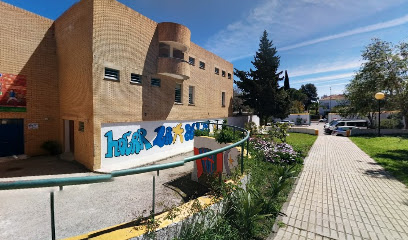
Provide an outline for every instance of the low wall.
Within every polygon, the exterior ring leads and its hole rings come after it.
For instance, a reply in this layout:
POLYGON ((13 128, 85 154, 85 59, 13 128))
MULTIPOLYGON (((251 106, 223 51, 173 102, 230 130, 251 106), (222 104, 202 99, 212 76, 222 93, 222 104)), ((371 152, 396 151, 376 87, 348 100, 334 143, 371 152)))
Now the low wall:
MULTIPOLYGON (((220 153, 199 159, 194 162, 194 170, 192 174, 192 180, 199 181, 200 177, 204 174, 222 173, 223 174, 229 175, 233 169, 237 167, 240 155, 240 150, 236 147, 220 153)), ((223 144, 218 143, 215 139, 211 137, 201 136, 194 136, 194 155, 196 155, 214 150, 231 145, 231 143, 223 144)))
POLYGON ((289 134, 290 132, 297 133, 302 133, 314 135, 318 135, 318 130, 316 129, 305 128, 295 127, 291 127, 293 128, 289 128, 288 130, 289 134))
MULTIPOLYGON (((350 136, 365 135, 374 135, 378 134, 378 129, 352 129, 350 132, 350 136)), ((381 129, 380 131, 381 135, 395 135, 408 134, 408 129, 381 129)))

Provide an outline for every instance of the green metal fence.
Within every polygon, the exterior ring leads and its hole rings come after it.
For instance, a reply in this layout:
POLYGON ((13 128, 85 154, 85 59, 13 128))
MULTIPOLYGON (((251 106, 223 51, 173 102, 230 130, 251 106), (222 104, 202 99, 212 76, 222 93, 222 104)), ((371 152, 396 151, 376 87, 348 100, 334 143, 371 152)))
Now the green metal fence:
MULTIPOLYGON (((248 156, 249 138, 249 131, 239 127, 223 124, 206 121, 208 122, 198 122, 205 124, 213 124, 218 130, 218 126, 233 128, 234 136, 237 129, 239 131, 246 134, 244 138, 237 142, 225 147, 183 159, 183 160, 170 163, 159 164, 129 169, 113 171, 111 173, 94 176, 74 177, 60 178, 45 179, 12 181, 4 182, 0 182, 0 190, 26 189, 28 188, 57 187, 62 191, 64 186, 97 183, 114 181, 114 178, 123 176, 140 174, 143 173, 156 171, 158 177, 159 171, 182 166, 186 163, 196 160, 219 153, 223 152, 229 149, 239 146, 241 147, 241 158, 240 156, 241 174, 244 170, 244 163, 243 158, 245 143, 247 144, 247 154, 248 156)), ((55 240, 55 227, 54 204, 54 192, 50 192, 50 199, 51 221, 51 229, 52 239, 55 240)), ((155 214, 155 176, 153 176, 152 211, 151 209, 151 214, 155 214)))

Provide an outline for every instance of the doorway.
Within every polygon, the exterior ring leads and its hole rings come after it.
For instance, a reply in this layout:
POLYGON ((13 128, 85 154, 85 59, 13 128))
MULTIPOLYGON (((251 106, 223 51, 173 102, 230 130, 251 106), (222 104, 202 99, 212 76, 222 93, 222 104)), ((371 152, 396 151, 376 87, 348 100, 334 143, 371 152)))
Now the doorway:
POLYGON ((0 119, 0 157, 24 154, 24 119, 0 119))
POLYGON ((72 120, 64 120, 64 148, 65 148, 64 152, 70 152, 74 153, 75 146, 74 137, 74 121, 72 120))

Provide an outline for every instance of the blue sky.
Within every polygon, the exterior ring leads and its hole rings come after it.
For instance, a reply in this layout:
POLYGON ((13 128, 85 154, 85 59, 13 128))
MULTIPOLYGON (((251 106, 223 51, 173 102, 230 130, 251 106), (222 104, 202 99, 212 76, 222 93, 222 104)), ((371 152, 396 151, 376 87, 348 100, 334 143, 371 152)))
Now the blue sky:
MULTIPOLYGON (((213 0, 202 1, 180 0, 165 1, 151 0, 118 0, 157 22, 172 21, 186 25, 192 32, 192 41, 201 46, 232 62, 235 68, 242 70, 249 70, 252 66, 251 62, 258 47, 260 37, 264 29, 268 31, 269 37, 276 47, 281 58, 280 70, 288 70, 291 87, 298 88, 303 84, 312 83, 317 86, 319 96, 330 93, 335 94, 342 93, 346 84, 352 79, 354 73, 361 65, 361 52, 374 36, 394 43, 408 40, 408 0, 366 0, 362 1, 350 0, 335 1, 329 0, 230 0, 217 1, 213 0)), ((59 1, 43 0, 29 1, 25 0, 3 0, 9 3, 54 20, 78 0, 72 0, 59 1)))

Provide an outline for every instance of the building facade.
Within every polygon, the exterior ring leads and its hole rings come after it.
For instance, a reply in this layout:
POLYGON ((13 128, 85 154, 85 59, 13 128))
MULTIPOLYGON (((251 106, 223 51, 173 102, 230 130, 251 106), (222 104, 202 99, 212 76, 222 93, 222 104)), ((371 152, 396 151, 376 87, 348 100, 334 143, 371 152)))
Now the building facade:
POLYGON ((23 153, 30 155, 40 155, 44 153, 40 146, 44 141, 51 140, 59 142, 65 152, 72 152, 76 160, 91 170, 104 169, 115 169, 140 165, 167 155, 176 154, 192 147, 191 133, 196 129, 206 127, 196 121, 225 118, 232 114, 233 65, 225 60, 191 42, 191 34, 188 28, 180 24, 167 22, 157 23, 115 0, 81 0, 53 21, 2 2, 0 2, 0 29, 4 33, 0 37, 0 73, 10 79, 3 87, 1 98, 5 104, 0 110, 1 128, 6 130, 0 138, 9 141, 12 126, 20 130, 20 138, 7 145, 20 146, 20 150, 8 153, 21 154, 21 136, 23 140, 23 153), (13 100, 14 90, 21 92, 13 100))

